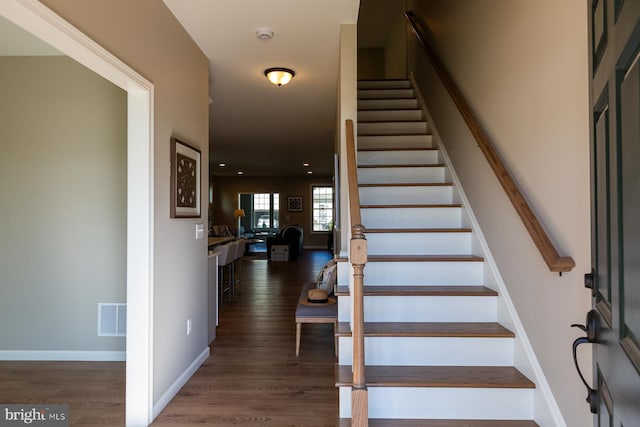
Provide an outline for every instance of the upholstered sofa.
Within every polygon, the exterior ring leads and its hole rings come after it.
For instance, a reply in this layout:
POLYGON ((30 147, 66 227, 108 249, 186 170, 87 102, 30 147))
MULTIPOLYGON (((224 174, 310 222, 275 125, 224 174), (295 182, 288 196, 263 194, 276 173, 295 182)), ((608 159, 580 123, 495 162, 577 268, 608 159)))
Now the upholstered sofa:
POLYGON ((289 260, 297 260, 302 255, 303 249, 303 228, 298 225, 283 225, 276 236, 267 237, 267 256, 271 258, 271 247, 274 245, 289 245, 289 260))

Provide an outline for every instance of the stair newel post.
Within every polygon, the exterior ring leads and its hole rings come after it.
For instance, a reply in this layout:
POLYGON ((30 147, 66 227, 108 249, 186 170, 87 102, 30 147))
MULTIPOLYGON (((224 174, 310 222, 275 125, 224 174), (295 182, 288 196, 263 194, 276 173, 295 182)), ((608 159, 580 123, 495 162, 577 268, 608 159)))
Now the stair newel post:
POLYGON ((364 313, 363 302, 364 268, 367 261, 367 244, 365 236, 365 228, 361 222, 358 182, 357 175, 357 164, 353 120, 345 120, 348 182, 349 206, 351 229, 350 252, 350 262, 353 268, 354 276, 352 297, 353 301, 352 339, 353 343, 353 370, 351 403, 352 415, 351 427, 368 427, 368 397, 365 378, 364 365, 364 313))
POLYGON ((352 328, 353 350, 353 373, 352 396, 352 427, 368 427, 368 395, 365 377, 364 346, 364 300, 363 296, 364 270, 367 260, 367 244, 364 233, 366 228, 360 224, 352 226, 352 236, 350 244, 350 259, 353 269, 353 324, 352 328))

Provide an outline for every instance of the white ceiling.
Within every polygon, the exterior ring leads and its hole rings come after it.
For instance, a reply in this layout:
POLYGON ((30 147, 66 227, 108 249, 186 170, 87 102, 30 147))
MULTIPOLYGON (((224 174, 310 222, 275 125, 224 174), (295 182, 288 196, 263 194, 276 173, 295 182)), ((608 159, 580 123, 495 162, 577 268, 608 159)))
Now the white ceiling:
POLYGON ((357 23, 359 0, 188 0, 163 0, 209 59, 210 67, 210 155, 213 174, 218 175, 235 175, 237 170, 243 170, 246 176, 301 175, 307 173, 302 162, 309 162, 315 175, 331 175, 333 171, 333 151, 336 123, 336 94, 340 32, 341 23, 357 23), (297 75, 287 86, 277 87, 269 83, 262 72, 275 65, 294 69, 297 75), (265 43, 256 37, 256 29, 263 27, 273 29, 274 37, 265 43), (220 161, 229 165, 225 169, 217 166, 220 161))
MULTIPOLYGON (((217 175, 235 175, 237 170, 243 170, 246 176, 302 175, 311 169, 315 175, 333 175, 333 149, 336 131, 336 99, 340 29, 341 23, 357 23, 360 0, 213 0, 163 0, 210 60, 210 157, 213 173, 217 175), (275 66, 289 67, 296 71, 296 76, 289 85, 278 88, 267 81, 263 74, 264 69, 275 66), (274 38, 264 43, 256 37, 256 29, 264 27, 274 30, 274 38), (227 168, 217 167, 218 162, 227 162, 227 168), (301 165, 305 162, 312 164, 308 169, 301 165)), ((56 55, 61 53, 0 16, 0 56, 56 55)))

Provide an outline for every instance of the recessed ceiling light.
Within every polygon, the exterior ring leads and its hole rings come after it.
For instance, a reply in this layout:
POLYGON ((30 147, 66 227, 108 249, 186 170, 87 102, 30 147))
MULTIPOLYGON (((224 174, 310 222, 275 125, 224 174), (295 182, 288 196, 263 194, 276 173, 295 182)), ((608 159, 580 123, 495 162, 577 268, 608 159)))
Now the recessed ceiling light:
POLYGON ((222 162, 217 164, 219 165, 217 166, 221 167, 225 167, 227 166, 226 163, 222 162))
POLYGON ((239 175, 243 175, 245 173, 242 171, 237 171, 238 176, 239 175))
POLYGON ((311 171, 307 171, 307 174, 313 174, 313 172, 311 171))
POLYGON ((306 162, 304 164, 303 162, 303 167, 309 167, 310 165, 310 163, 306 162))

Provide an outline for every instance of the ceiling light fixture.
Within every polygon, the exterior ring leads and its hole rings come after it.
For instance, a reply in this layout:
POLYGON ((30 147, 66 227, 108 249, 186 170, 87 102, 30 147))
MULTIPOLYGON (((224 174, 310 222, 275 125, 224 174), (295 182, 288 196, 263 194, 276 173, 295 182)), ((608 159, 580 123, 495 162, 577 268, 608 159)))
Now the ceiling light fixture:
POLYGON ((219 165, 217 166, 222 167, 226 167, 226 163, 222 162, 217 164, 219 165))
POLYGON ((264 75, 275 85, 279 87, 285 85, 290 82, 295 75, 294 71, 290 69, 281 67, 272 67, 264 71, 264 75))
POLYGON ((310 163, 306 162, 304 164, 303 162, 303 167, 309 167, 310 165, 310 163))

